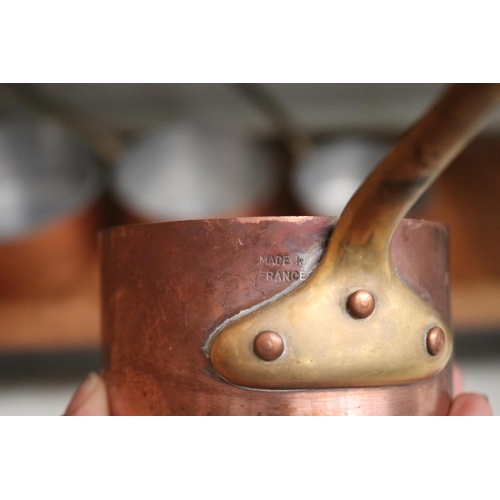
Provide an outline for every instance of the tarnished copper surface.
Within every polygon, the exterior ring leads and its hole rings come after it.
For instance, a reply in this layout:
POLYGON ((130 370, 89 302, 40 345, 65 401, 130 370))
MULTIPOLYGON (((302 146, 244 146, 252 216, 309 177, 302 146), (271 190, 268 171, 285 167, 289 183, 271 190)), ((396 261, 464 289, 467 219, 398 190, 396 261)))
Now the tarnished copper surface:
MULTIPOLYGON (((451 382, 449 366, 436 377, 419 383, 398 386, 345 389, 272 391, 253 390, 234 386, 221 379, 213 369, 203 348, 211 331, 240 311, 253 307, 287 289, 293 282, 305 280, 324 253, 335 219, 322 217, 282 217, 191 221, 136 225, 106 230, 101 237, 102 263, 103 335, 104 373, 109 390, 112 412, 116 414, 163 414, 194 415, 220 414, 249 415, 298 414, 445 414, 451 399, 451 382)), ((447 231, 441 224, 419 221, 405 221, 396 232, 392 246, 392 258, 397 274, 418 294, 448 320, 449 316, 447 244, 447 231)))

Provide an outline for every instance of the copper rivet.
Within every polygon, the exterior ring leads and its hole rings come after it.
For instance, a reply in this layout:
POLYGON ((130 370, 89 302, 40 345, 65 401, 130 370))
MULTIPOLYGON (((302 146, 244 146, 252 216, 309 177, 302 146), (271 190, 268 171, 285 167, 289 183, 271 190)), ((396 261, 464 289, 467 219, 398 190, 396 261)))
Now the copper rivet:
POLYGON ((254 352, 262 359, 266 361, 273 361, 280 357, 284 350, 284 342, 282 338, 278 333, 271 331, 264 331, 257 335, 254 340, 254 352))
POLYGON ((358 319, 363 319, 371 315, 375 307, 375 300, 373 296, 369 291, 361 289, 354 292, 349 296, 347 303, 347 307, 350 314, 354 317, 358 319))
POLYGON ((435 356, 441 352, 444 346, 445 342, 445 335, 442 329, 436 326, 431 329, 427 334, 426 340, 426 344, 428 352, 433 356, 435 356))

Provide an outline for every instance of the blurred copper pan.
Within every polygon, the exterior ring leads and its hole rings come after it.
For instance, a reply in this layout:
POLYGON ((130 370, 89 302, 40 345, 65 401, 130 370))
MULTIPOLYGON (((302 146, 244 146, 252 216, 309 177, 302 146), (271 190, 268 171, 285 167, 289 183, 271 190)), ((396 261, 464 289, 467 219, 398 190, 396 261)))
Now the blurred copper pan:
POLYGON ((96 233, 100 226, 99 206, 95 205, 79 212, 59 218, 55 221, 21 238, 1 243, 0 248, 0 296, 7 297, 34 297, 65 293, 70 289, 80 280, 96 257, 96 233))
POLYGON ((41 338, 63 338, 74 330, 76 314, 68 313, 69 309, 78 310, 80 301, 93 306, 83 305, 91 322, 81 321, 77 329, 84 325, 96 335, 98 280, 96 271, 97 249, 96 234, 100 226, 100 195, 103 187, 100 172, 93 158, 56 125, 46 121, 29 122, 7 122, 0 124, 0 344, 6 347, 38 345, 41 338), (73 301, 76 305, 68 308, 64 305, 73 301))

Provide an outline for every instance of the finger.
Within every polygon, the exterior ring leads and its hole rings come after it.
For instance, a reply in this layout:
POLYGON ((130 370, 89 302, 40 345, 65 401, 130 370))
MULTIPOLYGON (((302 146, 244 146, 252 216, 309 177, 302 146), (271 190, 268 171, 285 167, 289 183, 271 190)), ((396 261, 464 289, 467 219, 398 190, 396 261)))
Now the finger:
POLYGON ((65 412, 65 416, 106 416, 110 415, 106 388, 103 379, 95 373, 90 373, 74 395, 65 412))
POLYGON ((449 416, 492 416, 493 414, 492 409, 486 396, 483 396, 478 394, 466 393, 462 393, 453 400, 449 412, 449 416))
POLYGON ((456 363, 453 367, 453 391, 454 397, 455 397, 461 393, 462 393, 463 389, 463 377, 462 372, 459 367, 456 363))

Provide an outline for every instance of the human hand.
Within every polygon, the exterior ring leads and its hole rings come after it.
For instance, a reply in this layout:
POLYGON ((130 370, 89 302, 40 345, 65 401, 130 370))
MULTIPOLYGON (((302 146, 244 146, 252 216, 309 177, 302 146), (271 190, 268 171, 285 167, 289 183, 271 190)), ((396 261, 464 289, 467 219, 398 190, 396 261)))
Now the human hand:
POLYGON ((109 416, 110 414, 106 387, 102 377, 94 373, 90 373, 75 393, 65 412, 64 416, 109 416))
POLYGON ((461 372, 456 364, 453 368, 453 376, 454 398, 449 410, 449 416, 492 416, 493 414, 492 409, 486 396, 473 393, 463 393, 463 380, 461 372))
MULTIPOLYGON (((85 380, 73 397, 65 413, 66 416, 110 416, 106 387, 103 380, 99 375, 92 373, 85 380)), ((459 369, 456 365, 453 372, 453 376, 455 392, 455 397, 450 407, 449 416, 492 416, 492 409, 486 397, 472 393, 462 393, 463 385, 462 377, 459 369)))

